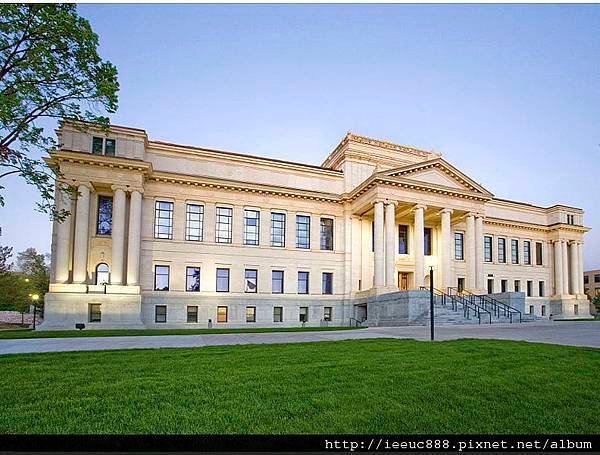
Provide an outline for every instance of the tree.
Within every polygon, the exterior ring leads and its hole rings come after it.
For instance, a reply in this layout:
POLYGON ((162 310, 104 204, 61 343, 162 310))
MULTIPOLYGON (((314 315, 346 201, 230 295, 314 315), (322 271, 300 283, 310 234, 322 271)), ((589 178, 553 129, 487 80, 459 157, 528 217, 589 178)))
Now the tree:
POLYGON ((593 302, 594 305, 596 310, 596 314, 600 314, 600 294, 596 294, 594 297, 593 302))
POLYGON ((10 271, 11 266, 8 262, 8 261, 12 255, 12 247, 6 247, 0 246, 0 276, 6 274, 10 271))
MULTIPOLYGON (((2 178, 15 174, 38 189, 42 201, 37 203, 37 210, 47 213, 54 219, 62 222, 68 214, 67 210, 56 211, 54 204, 54 191, 58 169, 48 167, 43 161, 34 158, 33 152, 48 152, 58 145, 54 139, 46 134, 40 122, 46 119, 71 119, 82 129, 86 129, 90 123, 106 129, 109 119, 102 114, 115 112, 117 108, 117 94, 119 87, 115 65, 101 59, 97 52, 98 37, 93 31, 88 21, 77 14, 75 4, 0 4, 0 191, 2 178)), ((59 185, 60 190, 73 192, 73 188, 59 185)), ((5 204, 0 193, 0 206, 5 204)))
POLYGON ((31 293, 38 294, 41 301, 48 290, 49 284, 49 272, 50 272, 46 255, 38 253, 34 248, 29 248, 24 251, 17 254, 16 265, 16 269, 24 278, 28 280, 31 293))

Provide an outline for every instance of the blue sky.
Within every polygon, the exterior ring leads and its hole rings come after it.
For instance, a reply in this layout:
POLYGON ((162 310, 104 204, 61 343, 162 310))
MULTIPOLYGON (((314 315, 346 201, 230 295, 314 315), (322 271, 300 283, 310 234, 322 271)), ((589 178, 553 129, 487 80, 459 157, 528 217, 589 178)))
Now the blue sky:
MULTIPOLYGON (((79 5, 79 9, 100 36, 100 54, 118 67, 121 87, 119 112, 111 118, 114 123, 144 128, 151 138, 318 164, 348 131, 439 152, 452 163, 498 196, 545 206, 560 203, 585 208, 585 224, 595 229, 585 236, 585 268, 600 268, 600 209, 597 201, 600 175, 600 5, 121 5, 79 5)), ((15 179, 6 181, 7 207, 0 209, 1 242, 21 250, 30 246, 49 252, 50 224, 45 216, 34 212, 35 192, 15 179)))

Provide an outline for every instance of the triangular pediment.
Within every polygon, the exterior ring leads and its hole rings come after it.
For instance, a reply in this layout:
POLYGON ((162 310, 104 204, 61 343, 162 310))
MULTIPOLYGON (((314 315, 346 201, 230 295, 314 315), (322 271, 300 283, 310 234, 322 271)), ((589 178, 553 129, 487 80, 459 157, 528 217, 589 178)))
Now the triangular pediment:
POLYGON ((435 159, 396 168, 385 171, 380 173, 383 175, 411 180, 425 184, 472 192, 491 197, 494 195, 456 168, 441 158, 435 159))

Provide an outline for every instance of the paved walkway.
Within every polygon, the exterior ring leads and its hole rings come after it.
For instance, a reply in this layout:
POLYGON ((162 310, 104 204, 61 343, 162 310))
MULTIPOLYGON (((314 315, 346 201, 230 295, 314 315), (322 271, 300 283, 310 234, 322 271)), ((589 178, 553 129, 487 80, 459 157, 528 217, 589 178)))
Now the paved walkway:
MULTIPOLYGON (((345 331, 254 333, 191 335, 145 336, 62 338, 0 340, 0 354, 77 351, 127 349, 198 347, 218 345, 291 343, 378 338, 414 339, 424 341, 429 340, 429 327, 382 327, 345 331)), ((436 327, 436 340, 448 340, 469 338, 514 340, 587 347, 600 348, 600 322, 590 321, 557 322, 546 321, 518 324, 440 326, 436 327)))

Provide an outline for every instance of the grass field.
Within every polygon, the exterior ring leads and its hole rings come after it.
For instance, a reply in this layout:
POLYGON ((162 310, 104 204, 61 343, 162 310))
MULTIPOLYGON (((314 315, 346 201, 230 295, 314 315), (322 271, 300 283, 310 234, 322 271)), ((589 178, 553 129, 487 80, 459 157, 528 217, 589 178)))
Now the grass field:
POLYGON ((344 330, 351 330, 363 328, 363 327, 295 327, 281 328, 273 327, 271 328, 227 328, 205 329, 107 329, 81 330, 39 331, 35 331, 28 329, 4 330, 0 331, 0 339, 50 338, 93 337, 126 336, 147 336, 170 335, 190 335, 234 333, 251 333, 284 332, 321 331, 344 330))
POLYGON ((237 433, 391 433, 597 433, 600 402, 597 397, 600 350, 506 341, 471 340, 431 343, 408 340, 383 339, 277 345, 222 346, 197 349, 171 349, 13 355, 0 357, 0 391, 0 433, 237 433))

